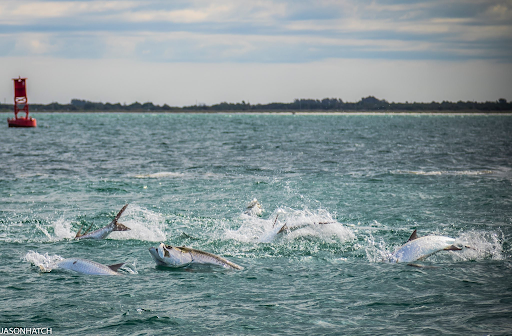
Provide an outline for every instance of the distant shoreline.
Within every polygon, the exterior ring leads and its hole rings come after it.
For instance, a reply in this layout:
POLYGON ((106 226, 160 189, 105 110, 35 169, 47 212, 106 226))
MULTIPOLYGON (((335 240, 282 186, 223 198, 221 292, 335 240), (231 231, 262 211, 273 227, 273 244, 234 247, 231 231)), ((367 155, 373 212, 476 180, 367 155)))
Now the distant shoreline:
MULTIPOLYGON (((426 115, 458 115, 462 116, 469 115, 480 115, 484 116, 489 115, 502 116, 512 116, 512 111, 491 111, 487 112, 481 111, 334 111, 330 112, 326 111, 243 111, 203 111, 199 110, 195 111, 191 110, 185 111, 30 111, 30 116, 35 117, 39 114, 126 114, 144 114, 148 115, 161 114, 223 114, 250 115, 317 115, 321 116, 348 115, 426 115)), ((11 112, 2 111, 1 114, 8 114, 11 112)), ((24 116, 24 112, 20 115, 24 116)))
MULTIPOLYGON (((310 99, 296 99, 292 102, 286 103, 251 104, 244 101, 240 103, 230 103, 224 102, 212 105, 199 104, 180 107, 165 105, 156 105, 151 102, 142 103, 136 102, 129 105, 117 103, 92 102, 73 98, 69 104, 61 104, 56 102, 48 104, 41 104, 29 103, 29 112, 93 112, 106 113, 110 112, 121 113, 129 113, 133 112, 144 113, 286 113, 290 114, 305 113, 323 113, 327 114, 338 113, 398 113, 494 113, 512 112, 512 103, 502 98, 495 101, 480 102, 470 101, 451 102, 447 101, 424 103, 415 102, 395 103, 369 96, 357 102, 345 102, 338 98, 310 99)), ((0 104, 0 112, 6 112, 13 111, 14 106, 10 104, 0 104)))

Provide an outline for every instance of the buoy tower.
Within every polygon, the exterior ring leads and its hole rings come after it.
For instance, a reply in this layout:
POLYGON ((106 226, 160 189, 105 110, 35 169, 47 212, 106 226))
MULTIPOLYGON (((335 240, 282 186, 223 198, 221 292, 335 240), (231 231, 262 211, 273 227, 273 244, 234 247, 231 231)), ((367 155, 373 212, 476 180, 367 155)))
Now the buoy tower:
POLYGON ((29 109, 27 96, 26 91, 26 78, 13 78, 14 84, 14 113, 15 117, 12 119, 8 119, 8 127, 37 127, 36 119, 29 117, 29 109), (25 116, 17 116, 20 111, 25 112, 25 116))

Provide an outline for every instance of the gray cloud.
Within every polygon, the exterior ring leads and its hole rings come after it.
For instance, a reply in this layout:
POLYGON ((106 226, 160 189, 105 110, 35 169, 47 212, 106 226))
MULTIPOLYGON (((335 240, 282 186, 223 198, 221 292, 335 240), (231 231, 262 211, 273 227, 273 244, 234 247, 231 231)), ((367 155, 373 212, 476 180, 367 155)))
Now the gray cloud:
POLYGON ((456 60, 489 59, 508 62, 512 61, 512 2, 503 0, 479 1, 355 1, 172 1, 7 1, 0 3, 0 44, 9 44, 13 41, 24 41, 26 47, 2 48, 0 56, 44 55, 74 58, 79 54, 86 58, 119 57, 164 62, 305 62, 333 58, 456 60), (111 46, 113 40, 121 40, 126 48, 116 52, 111 46))
MULTIPOLYGON (((506 0, 315 0, 270 0, 168 1, 159 0, 135 1, 63 1, 1 0, 0 8, 0 78, 29 77, 30 102, 68 102, 73 98, 110 102, 152 101, 159 104, 191 105, 197 102, 213 104, 223 101, 261 103, 307 98, 337 97, 347 101, 356 101, 371 94, 389 101, 494 100, 501 98, 512 100, 512 0, 506 0), (148 77, 154 82, 151 90, 146 89, 148 77)), ((5 99, 12 94, 12 82, 3 80, 0 84, 5 99)))

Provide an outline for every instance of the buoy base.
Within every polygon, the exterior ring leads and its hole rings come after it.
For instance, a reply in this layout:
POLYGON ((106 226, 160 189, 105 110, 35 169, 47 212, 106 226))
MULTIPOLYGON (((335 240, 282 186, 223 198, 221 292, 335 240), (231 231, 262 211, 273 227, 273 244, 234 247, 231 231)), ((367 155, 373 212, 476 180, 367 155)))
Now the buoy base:
POLYGON ((29 117, 31 118, 24 118, 8 119, 8 126, 11 127, 36 127, 37 125, 36 119, 29 117))

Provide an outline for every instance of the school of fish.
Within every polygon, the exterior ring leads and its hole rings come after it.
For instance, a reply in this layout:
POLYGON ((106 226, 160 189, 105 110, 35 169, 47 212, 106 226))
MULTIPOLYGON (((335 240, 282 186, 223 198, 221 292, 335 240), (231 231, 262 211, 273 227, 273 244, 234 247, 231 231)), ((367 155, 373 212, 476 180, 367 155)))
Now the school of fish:
MULTIPOLYGON (((183 246, 181 247, 167 245, 162 242, 156 247, 150 247, 149 252, 157 265, 175 268, 184 268, 196 265, 209 265, 232 270, 243 270, 244 268, 220 256, 207 252, 183 246)), ((421 237, 416 236, 418 231, 414 230, 408 241, 393 252, 386 261, 392 263, 410 263, 421 260, 441 251, 459 251, 470 246, 456 245, 456 240, 450 237, 433 235, 421 237)), ((59 260, 55 265, 58 268, 68 270, 87 275, 122 275, 118 270, 126 263, 120 263, 107 266, 91 260, 75 257, 59 260)), ((117 221, 129 205, 127 203, 117 214, 111 223, 100 229, 90 232, 90 226, 83 234, 80 228, 74 239, 105 239, 112 231, 127 231, 131 229, 117 221)), ((255 199, 248 204, 244 214, 251 216, 261 216, 264 207, 255 199)), ((286 223, 279 228, 278 234, 289 232, 300 227, 289 228, 286 223)), ((334 222, 319 222, 318 225, 329 224, 334 222)), ((276 215, 274 226, 278 223, 276 215)), ((41 271, 46 271, 41 265, 41 271)), ((416 267, 416 264, 409 264, 416 267)))

